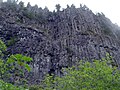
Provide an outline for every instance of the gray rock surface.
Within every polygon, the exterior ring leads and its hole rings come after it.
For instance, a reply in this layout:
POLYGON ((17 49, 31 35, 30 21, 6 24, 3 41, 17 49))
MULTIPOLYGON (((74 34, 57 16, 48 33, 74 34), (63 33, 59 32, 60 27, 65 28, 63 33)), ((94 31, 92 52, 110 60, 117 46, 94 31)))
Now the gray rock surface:
POLYGON ((67 67, 69 67, 76 64, 79 60, 87 60, 91 62, 92 62, 93 59, 100 59, 106 56, 107 51, 113 58, 115 64, 120 68, 120 42, 119 38, 120 28, 116 25, 114 23, 113 25, 111 21, 102 14, 99 13, 95 15, 91 10, 85 6, 81 6, 80 8, 75 8, 73 4, 72 6, 62 10, 62 11, 58 10, 57 12, 50 12, 49 10, 45 9, 38 8, 37 6, 33 7, 29 5, 28 12, 31 8, 33 10, 35 18, 31 16, 34 19, 29 19, 24 12, 24 9, 18 8, 18 11, 6 8, 5 7, 6 4, 4 4, 2 9, 1 7, 0 12, 0 37, 8 46, 8 53, 11 54, 20 53, 29 56, 33 58, 33 60, 30 64, 32 69, 31 73, 29 74, 31 83, 39 83, 43 78, 45 74, 49 73, 49 74, 53 73, 57 75, 62 75, 61 69, 67 67), (7 44, 12 39, 11 43, 7 44), (39 15, 41 16, 36 16, 39 15))

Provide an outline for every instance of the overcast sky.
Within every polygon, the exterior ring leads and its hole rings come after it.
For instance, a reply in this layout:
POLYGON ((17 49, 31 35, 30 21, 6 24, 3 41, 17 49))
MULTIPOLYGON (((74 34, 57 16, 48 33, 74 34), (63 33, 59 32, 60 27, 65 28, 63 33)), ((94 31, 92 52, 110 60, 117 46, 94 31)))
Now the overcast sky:
POLYGON ((120 0, 23 0, 21 1, 25 2, 26 5, 28 1, 29 3, 30 1, 31 5, 35 5, 36 4, 41 7, 44 8, 46 6, 50 9, 48 10, 53 10, 55 9, 55 5, 58 4, 60 4, 62 8, 65 8, 67 4, 69 5, 73 4, 77 7, 81 6, 79 5, 81 4, 79 3, 84 4, 90 9, 94 12, 96 13, 97 12, 103 12, 107 18, 108 17, 113 23, 117 23, 120 27, 120 9, 119 11, 120 7, 120 0))

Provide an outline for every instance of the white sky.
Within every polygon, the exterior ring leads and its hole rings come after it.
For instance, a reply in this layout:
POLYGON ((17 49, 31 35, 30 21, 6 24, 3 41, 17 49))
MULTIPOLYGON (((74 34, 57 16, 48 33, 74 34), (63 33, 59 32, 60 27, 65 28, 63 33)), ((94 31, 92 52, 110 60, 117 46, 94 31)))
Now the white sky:
POLYGON ((77 7, 81 6, 79 5, 81 4, 79 3, 84 4, 90 9, 94 12, 96 13, 97 12, 103 12, 107 18, 108 17, 113 23, 117 23, 120 27, 120 9, 119 11, 120 7, 120 0, 23 0, 21 1, 25 2, 26 5, 28 1, 29 3, 30 1, 31 5, 35 5, 36 4, 41 7, 44 8, 46 6, 50 9, 48 10, 53 10, 55 9, 55 5, 58 4, 60 4, 62 8, 65 8, 67 4, 69 5, 73 4, 77 7))

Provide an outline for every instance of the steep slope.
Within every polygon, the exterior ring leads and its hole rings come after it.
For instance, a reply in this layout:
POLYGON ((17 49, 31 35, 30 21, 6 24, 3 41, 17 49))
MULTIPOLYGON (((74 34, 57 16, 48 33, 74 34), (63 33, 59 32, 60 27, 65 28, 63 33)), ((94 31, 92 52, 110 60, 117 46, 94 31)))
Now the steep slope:
POLYGON ((75 8, 73 4, 72 6, 66 8, 61 11, 57 10, 56 12, 50 12, 47 8, 43 9, 37 7, 28 6, 30 7, 22 7, 21 4, 13 4, 3 3, 3 5, 0 9, 0 38, 7 44, 8 48, 8 52, 9 54, 20 53, 24 54, 33 58, 33 62, 31 63, 32 71, 28 76, 32 77, 31 82, 36 83, 40 82, 45 74, 48 73, 50 74, 53 73, 57 75, 62 75, 61 69, 65 67, 68 67, 76 64, 81 59, 90 61, 91 63, 93 59, 99 59, 104 58, 107 52, 112 56, 113 56, 114 61, 113 61, 120 69, 120 48, 119 33, 120 28, 115 25, 107 18, 102 14, 97 13, 99 14, 96 15, 90 10, 85 6, 81 6, 80 8, 75 8))

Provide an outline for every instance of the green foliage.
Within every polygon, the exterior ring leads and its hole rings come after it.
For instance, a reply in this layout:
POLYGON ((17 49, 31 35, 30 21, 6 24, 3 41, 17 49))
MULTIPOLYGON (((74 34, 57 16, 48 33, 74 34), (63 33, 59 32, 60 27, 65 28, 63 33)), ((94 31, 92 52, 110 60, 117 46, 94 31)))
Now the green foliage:
POLYGON ((23 81, 27 82, 26 81, 24 78, 25 75, 24 74, 25 71, 29 71, 27 72, 31 71, 31 69, 29 65, 27 63, 31 61, 32 59, 32 58, 25 56, 24 56, 20 54, 14 54, 16 55, 12 55, 7 59, 6 63, 7 73, 9 71, 10 72, 14 72, 10 74, 12 75, 9 75, 15 78, 13 79, 16 79, 15 85, 16 84, 23 84, 23 81), (20 79, 17 79, 18 77, 20 79))
POLYGON ((8 81, 11 77, 14 79, 12 83, 15 84, 24 84, 25 81, 26 83, 26 79, 24 78, 25 76, 24 72, 28 71, 28 73, 31 69, 29 65, 27 63, 31 61, 32 59, 32 58, 25 56, 24 56, 20 54, 14 54, 16 55, 12 55, 8 58, 7 59, 6 61, 3 61, 1 58, 0 62, 0 66, 1 64, 0 69, 0 73, 1 77, 0 78, 4 80, 4 81, 8 81))
POLYGON ((108 26, 103 23, 102 24, 103 30, 102 30, 105 35, 113 35, 113 34, 112 30, 108 27, 109 25, 108 26))
MULTIPOLYGON (((0 79, 7 82, 9 81, 13 83, 14 84, 19 85, 26 84, 27 80, 26 82, 25 73, 27 71, 29 72, 31 69, 29 65, 27 63, 31 62, 32 60, 32 58, 25 56, 21 54, 19 54, 11 55, 11 56, 7 58, 3 58, 4 55, 3 52, 6 51, 6 46, 0 39, 0 53, 1 51, 0 56, 1 56, 0 59, 0 79), (10 80, 12 77, 12 81, 10 80)), ((11 90, 21 90, 19 89, 8 89, 11 90)), ((6 85, 8 84, 4 82, 3 85, 5 84, 6 85)), ((1 89, 4 90, 9 90, 7 89, 1 89)), ((2 86, 1 82, 0 83, 2 86)))
POLYGON ((107 53, 107 57, 101 60, 94 60, 94 62, 93 63, 80 61, 79 65, 75 67, 76 66, 70 67, 72 68, 65 69, 64 68, 63 73, 67 73, 64 76, 60 77, 56 76, 58 77, 53 78, 53 76, 49 76, 49 74, 45 79, 43 83, 43 86, 44 90, 120 90, 120 71, 115 67, 113 67, 109 65, 111 60, 111 58, 107 53))
POLYGON ((105 35, 111 35, 112 33, 112 31, 108 29, 104 29, 103 32, 105 35))
POLYGON ((0 80, 0 90, 29 90, 22 87, 18 87, 13 85, 9 83, 3 82, 5 81, 0 80))
POLYGON ((26 8, 24 8, 23 15, 24 15, 31 20, 34 19, 36 18, 34 17, 36 17, 34 12, 26 10, 28 9, 26 8))
POLYGON ((35 17, 35 16, 32 12, 31 12, 24 13, 25 16, 30 19, 34 19, 35 17))
POLYGON ((10 10, 16 11, 17 9, 17 2, 14 0, 8 0, 8 1, 3 3, 6 5, 4 6, 9 7, 10 10))
POLYGON ((6 47, 7 48, 3 41, 1 39, 0 41, 0 50, 1 52, 6 51, 6 47))
POLYGON ((33 85, 29 87, 29 90, 43 90, 43 88, 39 85, 33 85))
POLYGON ((7 46, 11 46, 14 45, 17 39, 15 37, 11 37, 11 39, 7 41, 7 46))
POLYGON ((3 43, 1 39, 0 41, 0 58, 3 58, 4 55, 3 52, 6 51, 7 48, 5 44, 4 45, 4 41, 3 43))
MULTIPOLYGON (((100 60, 93 60, 93 62, 92 63, 83 61, 81 60, 79 64, 75 66, 68 68, 64 68, 63 71, 64 75, 62 77, 56 76, 57 77, 53 76, 47 75, 45 79, 43 81, 41 85, 36 85, 30 86, 28 90, 120 90, 120 70, 117 69, 117 67, 111 65, 113 62, 112 57, 107 53, 105 58, 104 58, 100 60)), ((3 53, 5 50, 6 52, 6 46, 0 39, 0 80, 0 90, 27 90, 24 88, 15 86, 9 83, 4 82, 12 77, 15 81, 12 83, 17 85, 24 84, 22 83, 27 81, 24 78, 25 75, 24 72, 29 71, 31 70, 30 66, 26 63, 31 62, 32 58, 19 54, 12 55, 9 57, 5 59, 3 59, 4 54, 3 53)))

